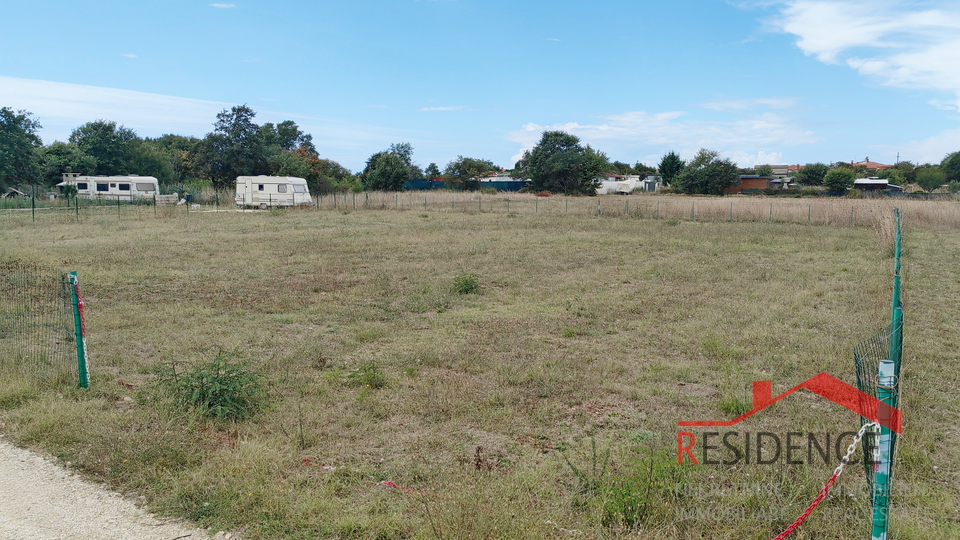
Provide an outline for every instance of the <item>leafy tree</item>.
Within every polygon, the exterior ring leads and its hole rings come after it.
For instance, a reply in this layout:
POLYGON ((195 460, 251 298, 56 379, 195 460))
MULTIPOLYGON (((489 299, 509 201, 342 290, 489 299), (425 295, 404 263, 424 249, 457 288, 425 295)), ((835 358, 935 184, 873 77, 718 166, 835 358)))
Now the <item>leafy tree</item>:
POLYGON ((312 141, 312 136, 301 131, 296 123, 289 120, 280 123, 275 126, 271 123, 267 123, 260 127, 260 134, 263 144, 268 147, 274 146, 286 151, 291 152, 302 146, 306 146, 309 150, 316 151, 312 141))
POLYGON ((911 161, 900 161, 892 168, 902 172, 904 177, 903 184, 909 184, 916 183, 916 167, 911 161))
POLYGON ((767 164, 768 165, 760 165, 755 168, 755 174, 756 174, 762 177, 768 177, 773 174, 773 170, 772 166, 767 164))
POLYGON ((425 178, 430 179, 440 177, 442 174, 436 163, 430 163, 424 171, 425 178))
POLYGON ((480 177, 491 171, 496 171, 500 169, 490 161, 481 159, 465 158, 459 155, 458 158, 448 163, 444 170, 445 177, 449 183, 449 187, 474 191, 480 188, 480 177))
POLYGON ((96 174, 96 159, 82 151, 77 145, 56 141, 52 144, 39 150, 39 159, 43 181, 48 186, 53 186, 62 181, 62 172, 74 172, 86 175, 96 174))
POLYGON ((658 173, 656 167, 651 167, 639 162, 634 165, 634 174, 641 175, 639 176, 644 177, 658 173))
POLYGON ((409 172, 408 179, 422 178, 424 174, 420 167, 412 161, 413 149, 412 144, 405 142, 403 143, 397 143, 393 144, 388 148, 387 152, 395 154, 402 158, 407 167, 409 172))
POLYGON ((93 174, 100 175, 122 175, 132 173, 139 175, 140 171, 129 170, 134 141, 139 139, 133 130, 103 119, 87 123, 75 129, 69 137, 69 142, 76 145, 81 151, 95 159, 95 169, 93 174))
POLYGON ((332 160, 320 158, 316 151, 303 145, 292 152, 302 158, 309 168, 309 174, 301 176, 307 180, 311 193, 317 194, 328 193, 350 189, 357 185, 353 173, 338 163, 332 160))
POLYGON ((823 180, 823 184, 828 190, 836 192, 845 192, 853 185, 855 177, 855 173, 853 168, 848 166, 846 167, 834 168, 827 172, 823 180))
POLYGON ((944 157, 940 165, 941 170, 949 181, 960 181, 960 152, 953 152, 944 157))
POLYGON ((582 146, 578 137, 561 131, 545 131, 536 146, 531 151, 524 151, 512 174, 516 178, 530 178, 531 188, 536 191, 543 190, 574 195, 596 195, 596 190, 599 185, 597 178, 609 169, 609 162, 604 154, 593 149, 589 146, 582 146))
POLYGON ((686 165, 679 155, 672 151, 663 156, 657 167, 662 177, 665 184, 669 185, 678 174, 683 170, 686 165))
POLYGON ((797 179, 799 183, 806 185, 821 185, 825 176, 830 169, 828 165, 819 162, 815 163, 809 163, 797 172, 797 179))
POLYGON ((155 176, 159 183, 164 185, 174 183, 175 179, 173 161, 175 157, 161 145, 152 140, 137 139, 130 145, 130 158, 128 162, 128 169, 140 175, 155 176))
POLYGON ((736 186, 739 182, 739 169, 730 159, 721 159, 719 152, 713 150, 701 149, 694 158, 674 179, 673 188, 681 193, 696 194, 723 195, 726 189, 736 186))
POLYGON ((373 154, 367 161, 365 169, 361 175, 367 189, 379 191, 401 191, 404 183, 411 179, 409 166, 402 156, 396 153, 388 151, 384 151, 373 154))
POLYGON ((629 175, 634 174, 634 170, 629 164, 618 161, 612 162, 610 167, 612 172, 621 175, 629 175))
POLYGON ((41 179, 41 171, 39 163, 39 151, 43 146, 37 132, 41 127, 38 121, 32 118, 32 113, 22 110, 16 111, 4 106, 0 111, 0 187, 4 192, 8 184, 35 183, 41 179))
POLYGON ((878 171, 877 176, 878 178, 885 179, 891 184, 903 186, 905 182, 905 176, 902 170, 892 167, 878 171))
POLYGON ((260 135, 260 128, 254 121, 256 113, 245 105, 233 107, 229 110, 224 109, 217 116, 213 132, 207 135, 196 150, 196 168, 201 175, 210 178, 216 188, 225 188, 231 186, 237 176, 252 175, 266 172, 268 165, 265 158, 263 139, 260 135))
POLYGON ((929 167, 918 170, 917 172, 917 184, 923 189, 928 192, 932 192, 947 183, 947 175, 938 167, 929 167))

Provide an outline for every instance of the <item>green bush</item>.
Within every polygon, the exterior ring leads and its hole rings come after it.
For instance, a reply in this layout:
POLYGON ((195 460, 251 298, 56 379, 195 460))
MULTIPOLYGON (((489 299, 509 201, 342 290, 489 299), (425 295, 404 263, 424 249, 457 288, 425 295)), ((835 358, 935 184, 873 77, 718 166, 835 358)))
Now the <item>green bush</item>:
POLYGON ((479 282, 479 276, 475 274, 462 274, 454 277, 454 292, 461 294, 468 294, 479 293, 481 288, 479 282))
POLYGON ((358 368, 347 375, 346 381, 348 385, 359 387, 367 387, 375 389, 380 389, 388 386, 388 378, 380 368, 378 363, 374 361, 367 361, 362 363, 358 368))
POLYGON ((235 360, 238 355, 218 349, 216 356, 212 361, 194 366, 182 373, 178 373, 176 363, 161 369, 158 374, 158 387, 172 395, 176 406, 197 411, 207 417, 223 420, 242 420, 250 417, 256 409, 261 390, 259 382, 262 376, 247 369, 243 363, 235 360))

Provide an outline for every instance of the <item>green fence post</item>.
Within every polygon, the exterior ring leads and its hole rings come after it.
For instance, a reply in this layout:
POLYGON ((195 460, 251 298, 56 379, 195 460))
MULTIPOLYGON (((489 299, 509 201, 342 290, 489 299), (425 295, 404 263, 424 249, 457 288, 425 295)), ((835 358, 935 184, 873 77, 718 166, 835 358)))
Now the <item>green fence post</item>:
MULTIPOLYGON (((889 527, 889 512, 890 484, 892 469, 892 432, 888 427, 881 425, 878 447, 879 451, 879 463, 875 465, 874 476, 874 489, 872 495, 873 510, 872 531, 872 540, 887 540, 889 527)), ((878 399, 889 407, 883 407, 878 413, 879 421, 890 420, 890 407, 894 406, 896 387, 898 382, 895 373, 895 363, 889 360, 880 359, 877 387, 878 399)))
POLYGON ((117 200, 118 218, 118 222, 121 218, 120 197, 120 196, 121 195, 117 195, 117 200))
POLYGON ((851 208, 851 219, 850 223, 851 227, 854 226, 854 211, 855 207, 853 205, 851 208))
POLYGON ((83 312, 83 305, 79 295, 78 279, 77 272, 74 271, 69 273, 69 282, 71 286, 71 293, 74 316, 75 332, 75 337, 77 345, 77 351, 79 388, 88 388, 89 382, 85 336, 85 328, 83 312))
POLYGON ((35 204, 36 196, 36 185, 34 185, 33 188, 33 197, 32 195, 31 200, 32 219, 35 223, 35 208, 36 208, 35 204))
POLYGON ((625 216, 628 216, 629 214, 629 199, 625 201, 625 210, 624 212, 625 216))
POLYGON ((599 199, 598 198, 597 205, 597 216, 599 217, 601 214, 601 203, 599 199))

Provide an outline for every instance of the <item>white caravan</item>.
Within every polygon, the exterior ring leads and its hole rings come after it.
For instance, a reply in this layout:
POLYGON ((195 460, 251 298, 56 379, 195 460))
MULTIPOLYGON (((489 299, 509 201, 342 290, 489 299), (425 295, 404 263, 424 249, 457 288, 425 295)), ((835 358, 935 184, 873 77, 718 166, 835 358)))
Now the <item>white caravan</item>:
POLYGON ((241 176, 236 179, 236 203, 239 208, 257 207, 264 210, 275 206, 313 205, 313 201, 309 193, 306 179, 295 177, 261 176, 241 176))
POLYGON ((58 191, 62 194, 64 185, 72 184, 77 187, 77 196, 95 199, 129 201, 146 197, 152 198, 159 194, 158 180, 154 177, 133 175, 127 176, 81 176, 77 173, 63 173, 63 182, 57 184, 58 191))

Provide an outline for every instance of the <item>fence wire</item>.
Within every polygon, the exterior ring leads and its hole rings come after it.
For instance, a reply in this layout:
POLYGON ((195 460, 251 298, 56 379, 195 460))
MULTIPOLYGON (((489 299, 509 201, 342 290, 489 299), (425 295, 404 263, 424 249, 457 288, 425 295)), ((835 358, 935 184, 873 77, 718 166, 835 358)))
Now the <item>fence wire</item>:
POLYGON ((31 380, 41 384, 55 384, 70 380, 76 373, 76 347, 70 285, 66 274, 60 271, 22 262, 0 262, 0 376, 31 380))

